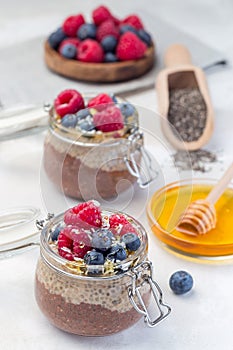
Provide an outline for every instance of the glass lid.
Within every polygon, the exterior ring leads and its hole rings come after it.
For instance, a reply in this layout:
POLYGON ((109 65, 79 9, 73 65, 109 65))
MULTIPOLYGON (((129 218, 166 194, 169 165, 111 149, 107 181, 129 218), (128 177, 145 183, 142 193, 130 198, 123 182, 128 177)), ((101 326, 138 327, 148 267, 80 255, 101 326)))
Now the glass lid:
POLYGON ((40 210, 38 208, 30 207, 24 206, 26 207, 18 207, 4 210, 0 211, 0 259, 13 255, 19 250, 26 248, 38 243, 39 237, 39 233, 37 229, 35 223, 40 214, 40 210))

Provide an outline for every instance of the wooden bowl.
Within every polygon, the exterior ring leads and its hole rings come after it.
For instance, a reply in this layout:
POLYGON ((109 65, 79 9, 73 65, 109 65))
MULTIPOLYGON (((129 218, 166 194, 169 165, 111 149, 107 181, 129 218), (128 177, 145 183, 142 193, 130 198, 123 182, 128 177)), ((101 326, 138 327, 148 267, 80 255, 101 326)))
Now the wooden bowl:
POLYGON ((56 73, 69 78, 91 82, 108 83, 130 80, 141 76, 147 72, 153 67, 155 60, 155 50, 154 46, 148 48, 143 58, 136 60, 131 60, 122 62, 110 63, 86 63, 74 60, 63 58, 58 52, 51 48, 48 42, 46 40, 44 48, 44 56, 46 64, 48 68, 56 73))

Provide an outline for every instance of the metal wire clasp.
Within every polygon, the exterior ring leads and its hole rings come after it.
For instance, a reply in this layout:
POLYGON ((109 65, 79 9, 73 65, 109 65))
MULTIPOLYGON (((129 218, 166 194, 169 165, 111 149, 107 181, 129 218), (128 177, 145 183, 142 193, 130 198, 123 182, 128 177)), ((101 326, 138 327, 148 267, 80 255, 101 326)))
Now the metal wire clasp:
POLYGON ((44 228, 45 224, 51 220, 54 216, 54 214, 52 213, 48 213, 46 218, 42 220, 36 220, 36 226, 40 231, 44 228))
POLYGON ((158 174, 158 172, 153 168, 151 156, 149 154, 145 149, 143 145, 143 133, 138 130, 136 130, 133 134, 129 136, 128 141, 128 149, 127 154, 124 158, 127 168, 131 175, 137 178, 138 183, 140 188, 145 188, 153 181, 154 181, 158 174), (140 152, 141 156, 144 166, 139 167, 136 160, 136 156, 137 152, 140 152))
POLYGON ((144 316, 144 321, 149 327, 153 327, 162 320, 168 316, 172 309, 168 305, 163 302, 163 296, 162 291, 157 283, 153 280, 152 275, 152 263, 149 261, 147 261, 142 263, 133 269, 131 271, 132 285, 128 287, 128 293, 130 301, 135 310, 144 316), (159 312, 158 316, 154 319, 152 319, 144 302, 140 290, 145 284, 148 284, 151 290, 153 298, 155 302, 159 312))

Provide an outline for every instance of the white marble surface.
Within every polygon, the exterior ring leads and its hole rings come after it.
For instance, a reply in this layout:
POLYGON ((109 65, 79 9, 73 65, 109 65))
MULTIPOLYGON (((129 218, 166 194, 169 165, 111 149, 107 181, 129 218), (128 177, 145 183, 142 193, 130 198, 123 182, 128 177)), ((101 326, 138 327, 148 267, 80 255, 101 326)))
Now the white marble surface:
MULTIPOLYGON (((232 262, 210 264, 187 260, 169 253, 159 244, 148 230, 150 245, 150 256, 155 268, 155 277, 164 291, 165 299, 172 307, 172 313, 170 317, 153 329, 146 328, 142 321, 130 329, 120 334, 103 338, 90 338, 73 336, 62 332, 51 326, 38 309, 34 297, 34 273, 39 252, 35 249, 9 259, 0 261, 1 286, 0 291, 0 350, 78 349, 82 350, 115 349, 124 349, 195 350, 199 349, 214 350, 231 350, 233 346, 232 324, 233 320, 233 285, 231 276, 233 272, 232 262), (193 275, 195 282, 194 290, 185 296, 176 296, 169 290, 168 280, 171 273, 179 269, 185 269, 193 275)), ((30 204, 41 208, 42 212, 46 212, 53 203, 52 199, 60 199, 56 211, 65 209, 72 201, 66 200, 52 189, 48 194, 41 167, 43 135, 39 135, 20 140, 0 144, 0 192, 1 196, 0 209, 30 204)), ((135 6, 146 6, 181 28, 217 48, 225 51, 231 62, 233 58, 233 47, 232 43, 233 29, 232 17, 233 7, 232 1, 207 0, 203 1, 148 1, 136 1, 131 2, 115 1, 108 1, 116 11, 132 12, 135 6)), ((43 0, 36 2, 23 0, 18 3, 12 0, 5 1, 0 0, 1 9, 0 14, 0 47, 6 47, 11 44, 46 33, 57 24, 57 18, 71 13, 82 4, 82 10, 89 11, 99 1, 62 1, 50 2, 43 0)), ((231 158, 233 141, 232 135, 233 127, 232 111, 233 99, 233 70, 231 68, 209 74, 208 79, 211 95, 216 113, 216 126, 214 135, 209 145, 209 149, 222 149, 224 161, 229 162, 231 158)), ((127 204, 124 197, 115 204, 119 207, 126 206, 128 212, 138 216, 144 225, 148 228, 144 207, 145 201, 159 184, 154 184, 150 190, 143 193, 137 189, 133 194, 133 201, 127 204)), ((129 98, 132 102, 156 111, 156 98, 154 90, 129 98)), ((141 126, 148 131, 148 119, 141 117, 141 126)), ((152 151, 156 152, 148 137, 149 142, 148 146, 152 151)))

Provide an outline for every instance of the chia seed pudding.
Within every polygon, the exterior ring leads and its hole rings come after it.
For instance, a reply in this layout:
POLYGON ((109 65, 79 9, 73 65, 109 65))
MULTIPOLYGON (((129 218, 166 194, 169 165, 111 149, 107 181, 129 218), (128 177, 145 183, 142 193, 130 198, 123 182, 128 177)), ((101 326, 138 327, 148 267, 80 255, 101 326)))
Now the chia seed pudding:
MULTIPOLYGON (((131 146, 130 138, 139 134, 138 127, 138 117, 136 109, 133 106, 115 97, 111 97, 111 102, 81 110, 75 113, 59 116, 54 108, 51 114, 49 130, 45 139, 44 150, 44 166, 46 173, 49 178, 65 195, 80 199, 88 200, 92 198, 98 199, 105 198, 111 198, 124 191, 134 183, 138 178, 131 174, 126 163, 125 158, 129 159, 129 150, 131 146), (99 121, 102 125, 97 125, 99 121)), ((143 144, 142 134, 135 144, 132 154, 137 165, 140 166, 141 156, 141 148, 143 144)), ((86 97, 83 106, 88 106, 94 98, 86 97)))
MULTIPOLYGON (((94 200, 78 205, 50 221, 43 230, 41 236, 41 256, 38 263, 36 273, 35 293, 37 302, 41 310, 51 323, 62 330, 79 335, 92 336, 101 336, 115 333, 123 330, 135 324, 142 316, 133 306, 129 297, 129 292, 132 288, 133 270, 138 268, 137 283, 140 287, 140 293, 146 308, 149 304, 151 293, 150 283, 143 282, 143 278, 150 275, 148 271, 140 267, 147 259, 148 242, 146 233, 142 226, 133 218, 125 214, 107 210, 102 210, 94 200)), ((135 303, 140 306, 140 301, 135 297, 135 303)))

